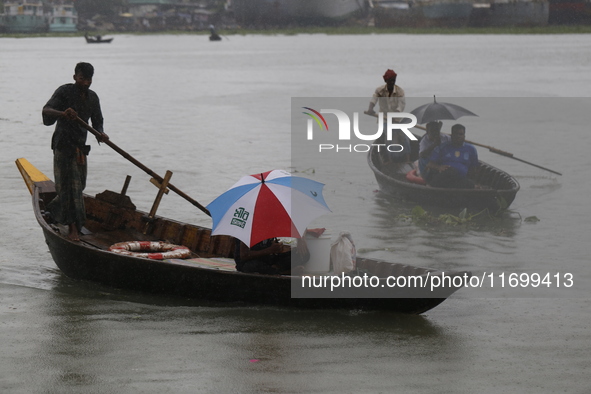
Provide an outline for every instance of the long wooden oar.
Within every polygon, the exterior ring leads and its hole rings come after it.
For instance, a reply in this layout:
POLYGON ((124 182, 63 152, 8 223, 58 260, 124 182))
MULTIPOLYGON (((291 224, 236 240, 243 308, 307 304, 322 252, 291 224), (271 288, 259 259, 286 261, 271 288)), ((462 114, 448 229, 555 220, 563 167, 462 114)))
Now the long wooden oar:
POLYGON ((522 162, 538 168, 551 172, 558 175, 562 175, 562 174, 558 172, 544 167, 524 160, 514 156, 512 153, 500 150, 491 146, 489 146, 477 143, 467 140, 465 140, 465 142, 482 147, 486 148, 490 151, 497 154, 522 162))
MULTIPOLYGON (((558 172, 541 166, 524 160, 519 158, 515 157, 512 153, 500 150, 491 146, 480 144, 469 140, 465 140, 465 142, 478 146, 486 148, 490 151, 497 154, 514 159, 515 160, 531 165, 536 167, 553 173, 559 175, 563 175, 558 172)), ((378 117, 377 114, 371 114, 366 111, 363 112, 369 116, 378 117)), ((426 131, 425 127, 417 125, 413 127, 426 131)))
MULTIPOLYGON (((494 147, 474 142, 469 140, 465 140, 465 142, 478 146, 486 148, 490 151, 497 154, 514 159, 515 160, 528 164, 533 166, 553 173, 559 175, 563 175, 558 172, 541 166, 524 160, 519 158, 515 157, 512 153, 501 150, 494 147)), ((427 131, 425 127, 419 126, 414 127, 427 131)))
MULTIPOLYGON (((110 140, 102 141, 118 153, 158 181, 160 183, 162 183, 164 179, 119 147, 110 140)), ((168 183, 167 187, 192 204, 209 216, 211 215, 207 208, 206 208, 170 183, 168 183)), ((90 132, 97 137, 100 137, 102 134, 78 117, 77 122, 90 132)))

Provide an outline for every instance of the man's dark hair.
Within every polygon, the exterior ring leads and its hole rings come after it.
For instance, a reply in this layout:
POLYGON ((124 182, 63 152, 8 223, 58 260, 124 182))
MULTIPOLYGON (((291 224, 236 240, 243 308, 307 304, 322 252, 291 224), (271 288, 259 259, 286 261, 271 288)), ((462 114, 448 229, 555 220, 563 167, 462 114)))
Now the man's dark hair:
POLYGON ((428 122, 426 126, 427 132, 436 131, 436 132, 440 132, 442 127, 442 122, 440 121, 430 121, 432 122, 428 122))
POLYGON ((92 78, 94 73, 94 67, 89 63, 84 62, 80 62, 76 65, 75 70, 75 74, 81 73, 85 78, 92 78))
POLYGON ((462 130, 465 131, 465 126, 461 124, 454 124, 451 129, 452 133, 454 133, 454 131, 458 131, 462 130))

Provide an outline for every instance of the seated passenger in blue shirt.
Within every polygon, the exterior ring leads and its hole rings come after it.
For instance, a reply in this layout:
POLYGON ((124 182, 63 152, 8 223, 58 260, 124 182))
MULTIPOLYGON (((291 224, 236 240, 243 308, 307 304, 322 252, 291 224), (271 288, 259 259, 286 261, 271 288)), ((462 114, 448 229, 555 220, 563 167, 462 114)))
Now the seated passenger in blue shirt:
POLYGON ((419 173, 426 180, 428 172, 426 167, 435 148, 450 141, 450 136, 446 134, 441 134, 440 132, 442 125, 442 121, 432 121, 426 124, 426 133, 420 141, 419 148, 419 157, 418 161, 419 173))
POLYGON ((451 137, 451 141, 434 148, 426 168, 430 171, 426 180, 429 186, 447 188, 462 188, 471 189, 475 187, 474 183, 468 176, 478 165, 478 157, 477 152, 474 146, 465 142, 465 128, 462 124, 457 124, 452 127, 451 137))

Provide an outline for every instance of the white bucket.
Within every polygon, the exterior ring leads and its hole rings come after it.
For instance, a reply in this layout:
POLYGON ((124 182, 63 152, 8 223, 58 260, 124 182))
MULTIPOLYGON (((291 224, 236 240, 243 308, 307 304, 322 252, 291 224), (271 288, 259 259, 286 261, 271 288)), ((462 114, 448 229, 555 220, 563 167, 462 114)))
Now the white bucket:
POLYGON ((304 265, 306 272, 313 273, 328 273, 330 270, 330 260, 331 236, 326 230, 320 237, 315 237, 310 235, 306 235, 305 238, 310 254, 310 260, 304 265))

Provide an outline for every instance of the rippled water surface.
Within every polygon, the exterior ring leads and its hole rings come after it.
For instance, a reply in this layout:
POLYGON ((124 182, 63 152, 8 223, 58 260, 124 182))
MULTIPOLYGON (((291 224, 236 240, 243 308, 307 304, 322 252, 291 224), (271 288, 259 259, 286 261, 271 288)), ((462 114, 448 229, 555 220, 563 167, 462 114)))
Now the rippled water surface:
MULTIPOLYGON (((589 379, 589 219, 589 103, 591 43, 587 35, 524 36, 362 35, 231 36, 212 44, 203 36, 117 36, 110 45, 87 45, 82 38, 0 38, 0 152, 2 157, 0 287, 0 390, 12 393, 137 393, 262 393, 500 393, 582 393, 591 390, 589 379), (352 233, 361 255, 443 269, 470 270, 475 273, 572 273, 575 285, 568 289, 524 289, 524 293, 497 288, 485 292, 465 288, 423 316, 404 316, 380 312, 295 310, 248 306, 227 306, 137 294, 70 280, 55 267, 32 213, 29 194, 13 162, 24 156, 48 176, 52 176, 51 127, 42 126, 40 110, 57 86, 70 81, 77 61, 89 61, 96 67, 93 89, 99 94, 105 117, 105 129, 113 141, 156 172, 174 171, 173 184, 205 205, 245 174, 276 168, 290 169, 326 184, 325 197, 334 212, 314 221, 315 225, 352 233), (514 153, 518 157, 563 173, 562 177, 479 148, 482 159, 514 175, 522 186, 510 211, 499 218, 480 217, 466 226, 426 225, 402 219, 415 205, 382 195, 363 155, 346 159, 351 166, 342 166, 338 160, 307 163, 291 158, 292 97, 370 97, 386 68, 394 68, 407 95, 428 102, 434 94, 477 111, 479 118, 465 118, 469 139, 514 153), (527 122, 519 123, 520 113, 527 113, 527 122)), ((119 191, 127 174, 133 177, 128 193, 141 210, 149 210, 156 193, 146 175, 107 147, 92 141, 87 192, 92 195, 107 189, 119 191)), ((168 195, 158 209, 161 215, 210 227, 210 220, 178 196, 168 195)))

